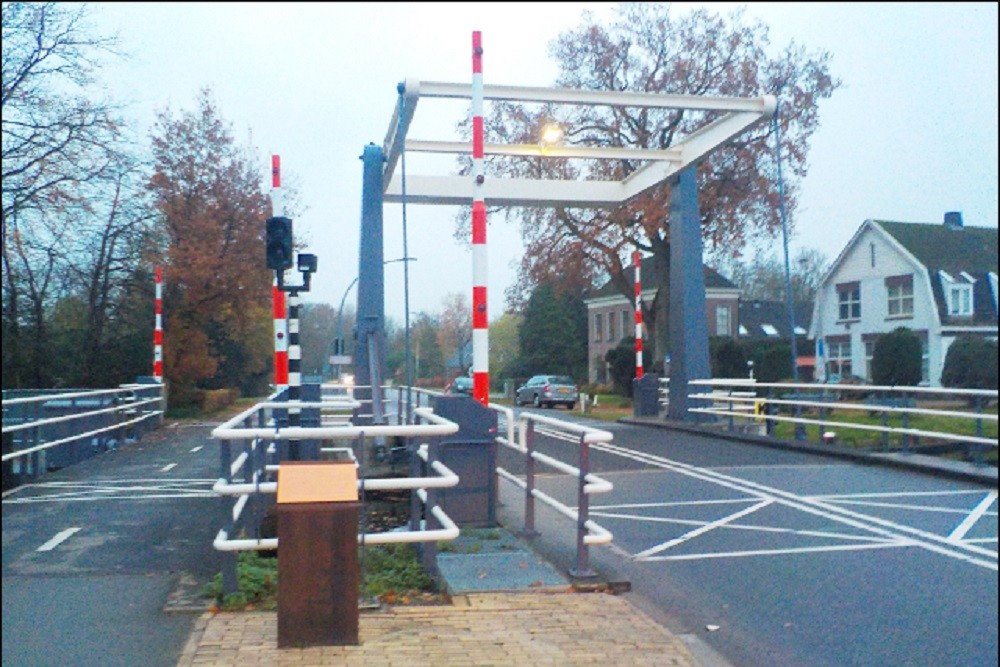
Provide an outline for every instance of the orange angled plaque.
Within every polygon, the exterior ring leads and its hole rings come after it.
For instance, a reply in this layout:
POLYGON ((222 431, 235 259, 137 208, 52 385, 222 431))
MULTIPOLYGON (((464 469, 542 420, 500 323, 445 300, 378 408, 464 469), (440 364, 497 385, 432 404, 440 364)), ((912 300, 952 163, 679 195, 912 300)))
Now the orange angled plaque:
POLYGON ((288 503, 342 502, 358 500, 356 465, 352 461, 334 462, 297 462, 283 461, 278 471, 277 504, 288 503))

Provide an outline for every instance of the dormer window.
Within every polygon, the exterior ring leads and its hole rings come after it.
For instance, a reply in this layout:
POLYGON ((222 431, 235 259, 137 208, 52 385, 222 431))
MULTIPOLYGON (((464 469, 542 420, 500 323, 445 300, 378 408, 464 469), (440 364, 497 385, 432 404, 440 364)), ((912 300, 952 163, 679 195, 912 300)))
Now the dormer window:
POLYGON ((940 270, 939 273, 946 302, 947 311, 950 316, 967 317, 973 315, 972 294, 974 280, 967 272, 962 272, 959 278, 954 277, 944 270, 940 270))

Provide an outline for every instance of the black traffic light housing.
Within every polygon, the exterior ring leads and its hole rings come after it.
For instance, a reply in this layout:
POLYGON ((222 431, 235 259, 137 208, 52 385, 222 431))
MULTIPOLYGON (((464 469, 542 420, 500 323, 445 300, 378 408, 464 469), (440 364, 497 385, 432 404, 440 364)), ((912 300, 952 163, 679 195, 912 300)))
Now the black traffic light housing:
POLYGON ((266 219, 266 256, 267 268, 280 272, 293 267, 292 226, 291 219, 281 216, 275 216, 266 219))

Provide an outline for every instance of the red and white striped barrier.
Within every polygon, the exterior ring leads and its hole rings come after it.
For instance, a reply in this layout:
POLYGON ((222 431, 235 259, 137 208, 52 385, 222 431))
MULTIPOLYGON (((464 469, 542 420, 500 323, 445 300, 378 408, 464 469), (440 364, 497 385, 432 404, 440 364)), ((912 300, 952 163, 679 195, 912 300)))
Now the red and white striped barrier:
POLYGON ((157 382, 163 383, 163 356, 162 349, 163 339, 162 306, 162 287, 163 275, 161 266, 155 269, 155 306, 154 347, 153 370, 153 376, 157 382))
MULTIPOLYGON (((288 335, 286 300, 286 294, 278 288, 276 276, 272 288, 272 307, 274 327, 274 381, 277 392, 287 389, 289 382, 289 368, 288 335)), ((282 215, 284 211, 281 200, 280 155, 272 155, 271 161, 272 173, 272 210, 274 215, 282 215)))
POLYGON ((472 164, 473 186, 472 221, 473 286, 472 302, 473 384, 473 398, 485 406, 489 404, 488 337, 488 311, 487 300, 488 260, 486 240, 487 215, 484 197, 484 140, 482 60, 482 40, 480 31, 473 31, 472 36, 472 93, 471 97, 472 115, 472 164))
POLYGON ((633 258, 635 278, 635 339, 636 361, 636 378, 640 379, 644 376, 643 363, 643 325, 640 270, 641 264, 641 254, 637 251, 633 253, 633 258))
POLYGON ((289 369, 288 337, 287 323, 286 294, 278 288, 276 278, 272 288, 272 302, 274 329, 274 379, 276 390, 280 392, 288 387, 289 369))

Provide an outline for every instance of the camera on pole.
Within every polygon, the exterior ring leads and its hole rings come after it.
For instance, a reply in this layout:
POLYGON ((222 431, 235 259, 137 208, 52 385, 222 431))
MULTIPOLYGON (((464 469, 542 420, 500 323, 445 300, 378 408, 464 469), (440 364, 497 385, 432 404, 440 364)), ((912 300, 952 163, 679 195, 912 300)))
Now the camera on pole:
POLYGON ((266 256, 267 268, 280 272, 292 267, 293 263, 292 223, 291 219, 281 216, 276 216, 266 219, 266 256))

